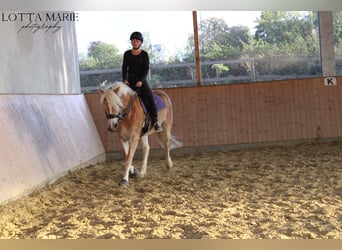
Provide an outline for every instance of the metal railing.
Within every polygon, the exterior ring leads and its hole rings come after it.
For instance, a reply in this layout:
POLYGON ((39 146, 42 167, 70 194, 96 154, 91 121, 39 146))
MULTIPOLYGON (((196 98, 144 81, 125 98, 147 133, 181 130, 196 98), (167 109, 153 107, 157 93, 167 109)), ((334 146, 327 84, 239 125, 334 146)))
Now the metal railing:
MULTIPOLYGON (((230 84, 234 83, 253 82, 303 78, 309 78, 321 76, 321 67, 320 58, 316 57, 314 58, 282 58, 262 59, 248 58, 244 59, 228 60, 206 61, 202 59, 201 67, 202 75, 202 85, 230 84), (224 72, 218 72, 212 65, 221 65, 228 69, 224 72)), ((150 66, 149 82, 153 88, 164 88, 190 86, 196 86, 196 67, 195 63, 179 63, 175 64, 159 64, 150 66)), ((82 92, 90 92, 97 91, 103 81, 107 80, 109 82, 121 81, 121 68, 80 71, 81 81, 81 86, 82 92)), ((342 75, 342 56, 336 56, 336 75, 342 75)))

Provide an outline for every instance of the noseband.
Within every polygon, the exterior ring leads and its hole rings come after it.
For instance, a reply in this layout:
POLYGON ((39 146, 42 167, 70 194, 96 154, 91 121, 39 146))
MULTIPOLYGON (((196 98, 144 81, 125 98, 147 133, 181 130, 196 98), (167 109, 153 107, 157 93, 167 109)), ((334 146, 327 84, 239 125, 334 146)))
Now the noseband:
POLYGON ((122 116, 119 114, 106 114, 106 116, 108 120, 111 119, 118 118, 119 120, 119 121, 124 119, 124 116, 122 116))

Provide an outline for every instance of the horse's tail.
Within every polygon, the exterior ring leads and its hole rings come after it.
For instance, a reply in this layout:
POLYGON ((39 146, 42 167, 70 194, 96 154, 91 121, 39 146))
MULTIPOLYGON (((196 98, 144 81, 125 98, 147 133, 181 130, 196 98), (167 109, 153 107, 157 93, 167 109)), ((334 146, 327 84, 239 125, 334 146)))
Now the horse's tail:
MULTIPOLYGON (((172 149, 179 148, 183 146, 183 143, 181 141, 177 140, 175 136, 171 135, 169 140, 170 144, 170 149, 172 149)), ((157 140, 161 146, 162 147, 164 148, 164 145, 162 141, 161 141, 159 137, 157 137, 157 140)))
POLYGON ((181 141, 177 140, 175 136, 171 135, 170 140, 170 147, 171 149, 178 148, 182 147, 183 145, 183 143, 181 141))
MULTIPOLYGON (((173 121, 173 116, 172 103, 170 97, 164 91, 160 90, 153 90, 153 92, 163 99, 167 109, 167 116, 166 121, 167 119, 167 125, 165 129, 169 131, 163 131, 164 136, 167 138, 169 137, 170 149, 172 149, 179 148, 183 146, 183 144, 181 141, 177 140, 175 136, 171 135, 169 135, 171 130, 171 128, 173 121)), ((163 148, 164 146, 163 144, 159 139, 165 140, 158 136, 158 141, 163 148)))

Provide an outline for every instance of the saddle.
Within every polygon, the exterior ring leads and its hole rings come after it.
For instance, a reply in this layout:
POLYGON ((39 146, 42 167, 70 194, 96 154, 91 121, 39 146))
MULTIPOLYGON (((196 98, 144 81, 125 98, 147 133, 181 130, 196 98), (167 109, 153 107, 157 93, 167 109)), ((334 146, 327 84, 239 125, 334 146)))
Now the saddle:
MULTIPOLYGON (((142 136, 147 133, 151 128, 152 130, 152 121, 149 113, 148 112, 146 107, 140 97, 139 96, 139 100, 142 107, 144 111, 145 117, 145 118, 144 124, 141 131, 141 136, 142 136)), ((162 98, 155 94, 153 94, 154 99, 156 106, 158 112, 166 108, 166 106, 162 98)))

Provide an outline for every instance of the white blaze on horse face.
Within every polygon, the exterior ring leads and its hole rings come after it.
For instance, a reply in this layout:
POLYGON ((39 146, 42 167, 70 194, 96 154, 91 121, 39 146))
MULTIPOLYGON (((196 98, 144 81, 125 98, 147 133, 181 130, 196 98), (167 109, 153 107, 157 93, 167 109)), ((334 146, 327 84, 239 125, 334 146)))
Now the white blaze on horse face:
POLYGON ((118 118, 113 118, 115 119, 109 119, 108 122, 108 130, 112 131, 116 131, 118 128, 118 121, 114 121, 118 118))
MULTIPOLYGON (((112 131, 116 131, 118 129, 119 123, 119 118, 115 117, 116 118, 112 118, 108 119, 108 130, 112 131)), ((113 114, 112 107, 109 107, 109 114, 113 114)))
POLYGON ((109 119, 109 126, 112 131, 116 131, 118 129, 119 123, 119 119, 117 118, 111 118, 113 119, 109 119))

